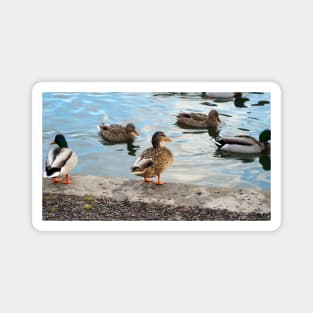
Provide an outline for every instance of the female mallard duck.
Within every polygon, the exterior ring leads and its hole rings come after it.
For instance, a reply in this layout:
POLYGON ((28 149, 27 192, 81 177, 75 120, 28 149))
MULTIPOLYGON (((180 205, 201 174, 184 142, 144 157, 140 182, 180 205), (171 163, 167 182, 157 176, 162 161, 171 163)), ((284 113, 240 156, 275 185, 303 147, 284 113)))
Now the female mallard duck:
POLYGON ((153 182, 147 178, 158 176, 157 185, 161 185, 164 183, 160 181, 160 174, 166 170, 173 162, 173 155, 171 151, 167 148, 161 145, 162 142, 165 141, 171 142, 171 139, 166 136, 163 132, 155 132, 152 138, 152 148, 145 149, 143 152, 131 168, 131 172, 136 175, 144 177, 144 182, 153 182))
POLYGON ((52 148, 49 152, 46 160, 46 164, 45 168, 44 177, 52 178, 53 182, 62 182, 62 179, 58 177, 66 176, 64 183, 69 185, 71 182, 69 179, 69 174, 74 168, 77 164, 78 160, 76 153, 72 150, 68 148, 68 145, 65 138, 62 134, 56 135, 54 141, 50 144, 57 144, 59 147, 52 148))
POLYGON ((259 136, 259 141, 252 137, 243 135, 239 136, 231 137, 218 137, 212 140, 217 146, 220 150, 229 152, 240 153, 253 153, 270 152, 270 143, 268 142, 271 138, 271 131, 267 129, 261 132, 259 136))
POLYGON ((196 128, 204 128, 217 127, 221 122, 219 118, 219 114, 218 111, 213 109, 207 115, 200 113, 180 113, 177 117, 177 123, 182 126, 184 126, 196 128))
POLYGON ((100 124, 102 125, 97 125, 97 127, 100 133, 104 139, 114 142, 122 142, 133 141, 139 134, 136 129, 135 125, 131 123, 130 123, 126 125, 126 127, 119 125, 114 124, 106 126, 107 125, 100 124))

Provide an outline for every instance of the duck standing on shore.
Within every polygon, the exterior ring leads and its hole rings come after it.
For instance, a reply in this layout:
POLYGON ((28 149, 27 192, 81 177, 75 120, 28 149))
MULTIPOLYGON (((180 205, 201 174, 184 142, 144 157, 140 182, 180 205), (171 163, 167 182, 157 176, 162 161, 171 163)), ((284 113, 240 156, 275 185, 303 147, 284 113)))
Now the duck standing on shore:
POLYGON ((62 178, 61 177, 65 176, 65 181, 63 181, 64 184, 70 184, 69 175, 74 168, 77 164, 78 160, 76 153, 72 150, 68 148, 67 142, 65 138, 62 134, 56 135, 54 141, 50 143, 59 145, 51 149, 48 154, 45 166, 44 177, 52 178, 52 181, 56 183, 58 182, 62 182, 62 178))
POLYGON ((178 125, 183 126, 181 127, 203 128, 217 127, 221 122, 219 116, 219 114, 217 110, 213 109, 207 115, 200 113, 184 113, 186 112, 181 113, 176 116, 178 125))
POLYGON ((135 175, 144 177, 144 182, 154 182, 148 178, 157 176, 158 178, 156 184, 159 185, 165 184, 160 181, 160 177, 161 173, 165 171, 172 163, 174 158, 172 153, 169 149, 162 145, 163 141, 171 142, 171 139, 166 136, 163 132, 157 131, 159 132, 155 132, 152 138, 152 148, 145 149, 140 157, 139 157, 131 168, 131 172, 135 175))
POLYGON ((243 135, 232 137, 218 137, 212 140, 220 150, 228 152, 241 153, 253 153, 270 152, 270 143, 268 142, 271 138, 271 131, 268 129, 261 132, 259 136, 259 140, 255 139, 254 137, 243 135))
POLYGON ((128 123, 125 127, 121 125, 113 124, 108 126, 103 124, 99 125, 97 125, 97 127, 100 133, 103 138, 112 142, 121 143, 121 142, 134 141, 136 137, 136 136, 140 136, 136 129, 135 125, 131 123, 128 123))

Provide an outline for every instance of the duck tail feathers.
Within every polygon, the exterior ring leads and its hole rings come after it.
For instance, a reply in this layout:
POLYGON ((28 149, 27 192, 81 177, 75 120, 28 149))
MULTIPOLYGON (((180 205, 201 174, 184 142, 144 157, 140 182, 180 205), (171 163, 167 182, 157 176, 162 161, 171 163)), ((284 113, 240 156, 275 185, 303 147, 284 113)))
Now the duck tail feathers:
POLYGON ((106 126, 103 124, 97 124, 97 128, 99 132, 102 130, 108 130, 108 126, 106 126))
POLYGON ((144 170, 138 167, 132 167, 131 169, 131 173, 137 175, 138 175, 142 174, 144 170))
POLYGON ((45 169, 45 173, 44 177, 48 177, 51 178, 56 177, 60 175, 62 170, 63 169, 59 168, 46 167, 45 169))
POLYGON ((131 167, 131 172, 134 174, 140 174, 148 167, 152 166, 154 164, 152 160, 150 159, 145 159, 138 161, 134 162, 136 163, 131 167))

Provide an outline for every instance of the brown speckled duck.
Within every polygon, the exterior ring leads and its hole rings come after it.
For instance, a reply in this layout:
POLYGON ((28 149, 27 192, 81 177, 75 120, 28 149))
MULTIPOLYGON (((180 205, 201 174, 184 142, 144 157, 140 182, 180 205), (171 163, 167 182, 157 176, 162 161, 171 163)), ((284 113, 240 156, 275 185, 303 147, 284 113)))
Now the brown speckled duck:
POLYGON ((207 115, 200 113, 186 113, 184 112, 177 115, 177 121, 178 125, 187 127, 200 128, 204 128, 217 127, 221 122, 219 118, 219 114, 218 111, 213 109, 207 115))
POLYGON ((160 177, 161 173, 165 171, 172 163, 174 158, 172 152, 168 148, 164 147, 161 143, 165 141, 169 142, 172 140, 166 136, 163 132, 159 131, 153 134, 152 141, 152 148, 146 149, 136 161, 132 167, 131 172, 136 175, 144 177, 144 182, 154 182, 148 178, 157 176, 158 178, 156 184, 159 185, 165 184, 160 181, 160 177))
POLYGON ((130 123, 126 125, 126 127, 116 124, 108 125, 108 126, 103 124, 99 125, 97 125, 97 127, 102 137, 107 140, 114 142, 121 142, 134 141, 136 137, 136 136, 140 136, 136 129, 135 125, 131 123, 130 123))

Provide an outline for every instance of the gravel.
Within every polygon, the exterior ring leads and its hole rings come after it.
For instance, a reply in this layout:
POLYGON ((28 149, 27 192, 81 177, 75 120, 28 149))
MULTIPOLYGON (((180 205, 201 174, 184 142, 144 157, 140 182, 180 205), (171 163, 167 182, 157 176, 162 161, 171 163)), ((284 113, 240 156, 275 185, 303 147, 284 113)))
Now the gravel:
POLYGON ((219 209, 207 207, 201 207, 197 205, 170 205, 158 202, 147 203, 145 202, 124 200, 101 196, 97 197, 90 195, 79 196, 77 195, 67 195, 55 193, 43 193, 43 220, 58 221, 93 221, 146 221, 150 220, 157 221, 225 221, 245 220, 250 221, 270 220, 270 213, 256 210, 252 212, 244 212, 233 210, 219 209))

